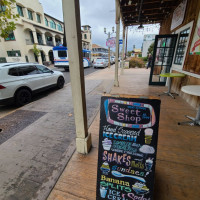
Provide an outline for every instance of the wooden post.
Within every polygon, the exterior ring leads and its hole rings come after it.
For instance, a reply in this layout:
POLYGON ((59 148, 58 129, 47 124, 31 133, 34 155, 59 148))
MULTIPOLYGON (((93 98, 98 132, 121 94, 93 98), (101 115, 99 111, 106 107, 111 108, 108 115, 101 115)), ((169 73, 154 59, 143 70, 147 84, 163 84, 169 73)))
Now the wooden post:
POLYGON ((125 56, 125 60, 127 56, 127 45, 128 33, 128 28, 127 26, 126 33, 126 45, 125 56))
POLYGON ((116 10, 116 48, 115 63, 115 76, 114 85, 115 87, 119 87, 118 74, 118 66, 119 50, 119 41, 120 25, 120 10, 119 1, 117 0, 115 0, 116 10))
POLYGON ((91 136, 88 132, 87 121, 86 105, 85 94, 85 89, 83 61, 82 50, 81 34, 80 13, 79 0, 73 1, 75 0, 62 0, 63 8, 65 28, 66 37, 68 50, 69 63, 71 84, 73 101, 75 119, 76 131, 76 145, 78 153, 87 154, 91 147, 91 136))

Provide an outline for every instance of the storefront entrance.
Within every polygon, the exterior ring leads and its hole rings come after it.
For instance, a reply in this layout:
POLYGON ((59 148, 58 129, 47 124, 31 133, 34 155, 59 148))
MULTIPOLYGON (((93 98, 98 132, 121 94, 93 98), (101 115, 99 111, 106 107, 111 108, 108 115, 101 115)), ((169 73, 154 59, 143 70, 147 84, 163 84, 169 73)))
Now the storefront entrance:
POLYGON ((177 34, 172 34, 174 35, 157 35, 155 38, 154 50, 153 55, 151 66, 151 70, 150 74, 149 85, 160 85, 164 86, 166 83, 166 79, 167 78, 158 76, 162 73, 169 73, 171 68, 175 50, 177 38, 177 34))

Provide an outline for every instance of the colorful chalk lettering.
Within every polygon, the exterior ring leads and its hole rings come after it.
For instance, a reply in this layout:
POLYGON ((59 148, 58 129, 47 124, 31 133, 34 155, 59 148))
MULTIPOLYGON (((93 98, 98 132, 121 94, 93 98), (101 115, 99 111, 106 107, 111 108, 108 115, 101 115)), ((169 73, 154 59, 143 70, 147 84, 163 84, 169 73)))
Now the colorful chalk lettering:
POLYGON ((160 101, 156 99, 119 98, 103 96, 101 102, 101 108, 99 140, 98 172, 97 175, 97 194, 96 199, 99 200, 105 199, 118 200, 153 200, 154 175, 155 171, 156 157, 158 132, 160 105, 160 101))

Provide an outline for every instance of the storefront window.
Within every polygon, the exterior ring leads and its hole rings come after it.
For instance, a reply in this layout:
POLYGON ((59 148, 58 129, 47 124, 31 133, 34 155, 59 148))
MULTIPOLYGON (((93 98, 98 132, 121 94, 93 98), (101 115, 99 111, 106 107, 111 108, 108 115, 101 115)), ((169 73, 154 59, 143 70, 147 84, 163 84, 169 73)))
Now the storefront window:
POLYGON ((190 28, 188 28, 180 32, 178 43, 175 56, 174 63, 174 64, 181 65, 183 64, 184 56, 186 50, 187 50, 186 46, 187 46, 188 39, 190 31, 190 28))

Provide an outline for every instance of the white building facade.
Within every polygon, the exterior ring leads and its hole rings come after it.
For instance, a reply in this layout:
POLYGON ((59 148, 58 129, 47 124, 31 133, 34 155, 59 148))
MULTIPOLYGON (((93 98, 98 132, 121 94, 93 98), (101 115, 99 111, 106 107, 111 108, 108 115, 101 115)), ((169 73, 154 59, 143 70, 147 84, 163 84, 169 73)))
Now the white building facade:
POLYGON ((4 59, 8 62, 37 62, 41 63, 45 61, 53 61, 53 54, 52 50, 53 46, 60 45, 58 44, 63 44, 64 32, 64 26, 62 22, 44 13, 43 8, 41 4, 38 0, 29 1, 25 0, 17 0, 16 5, 15 12, 21 16, 16 23, 16 29, 11 33, 10 33, 9 37, 5 39, 1 39, 0 44, 0 60, 4 59), (36 57, 34 53, 34 43, 40 51, 40 56, 36 57))
POLYGON ((82 26, 82 48, 85 49, 92 51, 92 34, 91 27, 89 25, 86 25, 82 26))
POLYGON ((142 50, 142 57, 147 57, 147 54, 149 46, 155 41, 155 34, 146 34, 148 35, 144 35, 143 43, 142 50))

